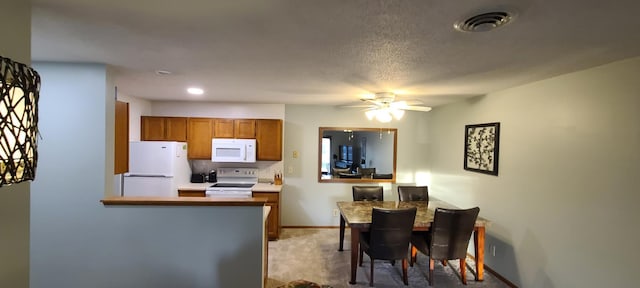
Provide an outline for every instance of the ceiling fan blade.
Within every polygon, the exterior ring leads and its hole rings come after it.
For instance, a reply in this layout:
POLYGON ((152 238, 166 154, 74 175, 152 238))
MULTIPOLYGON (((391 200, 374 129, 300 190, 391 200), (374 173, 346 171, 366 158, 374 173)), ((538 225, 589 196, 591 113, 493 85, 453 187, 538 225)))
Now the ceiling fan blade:
POLYGON ((415 99, 413 100, 404 100, 404 103, 405 101, 407 105, 411 106, 418 105, 416 106, 425 105, 423 101, 419 100, 415 100, 415 99))
POLYGON ((337 107, 341 108, 375 108, 370 104, 355 104, 351 105, 341 105, 337 107))
POLYGON ((423 106, 408 106, 401 108, 407 110, 418 111, 427 112, 432 110, 432 108, 431 107, 423 106))
POLYGON ((406 101, 398 101, 390 103, 390 108, 399 109, 404 109, 404 108, 409 106, 406 101))
POLYGON ((373 99, 361 99, 361 101, 366 102, 372 103, 373 104, 377 106, 382 106, 385 104, 375 100, 373 99))

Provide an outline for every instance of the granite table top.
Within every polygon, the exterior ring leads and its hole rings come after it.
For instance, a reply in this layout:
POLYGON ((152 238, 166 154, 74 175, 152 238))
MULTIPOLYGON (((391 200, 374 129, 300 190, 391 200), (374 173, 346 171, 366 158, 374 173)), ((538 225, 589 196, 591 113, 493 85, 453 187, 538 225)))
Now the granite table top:
MULTIPOLYGON (((373 207, 391 209, 396 209, 416 207, 417 211, 414 226, 414 230, 428 230, 433 220, 435 209, 439 207, 441 208, 460 209, 456 206, 440 200, 431 198, 428 203, 424 201, 408 201, 404 202, 392 201, 352 201, 336 202, 342 216, 347 224, 352 227, 366 228, 370 225, 372 211, 373 207)), ((476 221, 476 227, 481 227, 488 226, 489 221, 479 216, 476 221)))

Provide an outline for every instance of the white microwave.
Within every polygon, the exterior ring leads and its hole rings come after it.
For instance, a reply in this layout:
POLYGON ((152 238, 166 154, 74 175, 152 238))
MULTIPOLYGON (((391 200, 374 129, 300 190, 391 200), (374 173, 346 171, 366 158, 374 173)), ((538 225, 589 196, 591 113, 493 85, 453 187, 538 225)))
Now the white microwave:
POLYGON ((225 162, 248 163, 252 163, 256 162, 256 139, 239 139, 217 138, 212 138, 212 162, 225 162))

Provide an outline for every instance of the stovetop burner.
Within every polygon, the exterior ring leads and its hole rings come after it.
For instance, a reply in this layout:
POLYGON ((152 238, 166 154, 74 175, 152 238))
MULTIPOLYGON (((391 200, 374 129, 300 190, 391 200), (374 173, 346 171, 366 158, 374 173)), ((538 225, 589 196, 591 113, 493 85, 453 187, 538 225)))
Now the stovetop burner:
POLYGON ((210 186, 210 187, 229 188, 250 188, 254 186, 256 184, 250 184, 232 183, 217 183, 210 186))

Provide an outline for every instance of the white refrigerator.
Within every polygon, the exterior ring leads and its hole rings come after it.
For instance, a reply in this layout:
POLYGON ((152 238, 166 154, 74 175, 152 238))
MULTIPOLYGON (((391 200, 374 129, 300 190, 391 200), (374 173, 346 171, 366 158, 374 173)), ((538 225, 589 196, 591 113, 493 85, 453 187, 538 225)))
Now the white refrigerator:
POLYGON ((179 186, 188 183, 191 175, 191 169, 187 157, 187 144, 183 142, 145 141, 133 141, 129 143, 129 172, 124 174, 124 179, 123 196, 153 196, 178 197, 177 190, 179 186))

